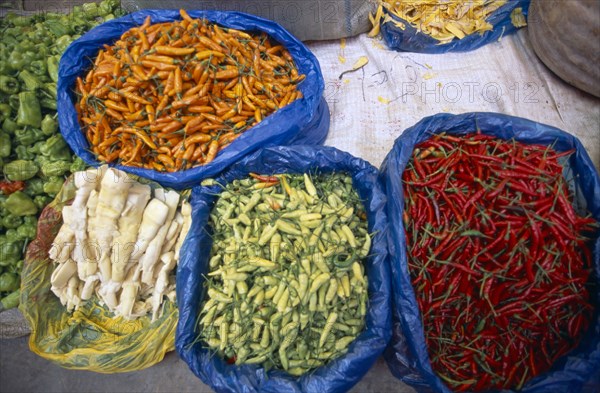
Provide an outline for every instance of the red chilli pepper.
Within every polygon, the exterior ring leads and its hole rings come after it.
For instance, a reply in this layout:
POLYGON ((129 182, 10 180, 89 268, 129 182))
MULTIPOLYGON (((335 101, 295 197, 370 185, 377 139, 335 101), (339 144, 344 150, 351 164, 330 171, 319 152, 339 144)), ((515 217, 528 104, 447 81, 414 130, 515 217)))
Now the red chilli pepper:
POLYGON ((21 191, 21 190, 25 189, 26 183, 23 181, 0 181, 0 191, 5 195, 9 195, 17 191, 21 191))

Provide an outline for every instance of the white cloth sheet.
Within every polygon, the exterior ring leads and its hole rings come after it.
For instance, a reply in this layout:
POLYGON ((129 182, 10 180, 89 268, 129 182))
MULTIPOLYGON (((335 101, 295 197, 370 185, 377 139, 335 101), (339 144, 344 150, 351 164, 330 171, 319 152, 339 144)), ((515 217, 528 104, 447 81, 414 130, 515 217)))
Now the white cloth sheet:
POLYGON ((362 158, 379 167, 398 136, 405 130, 425 117, 442 112, 457 114, 467 112, 496 112, 525 118, 557 127, 579 138, 598 169, 600 165, 600 100, 565 83, 545 67, 535 54, 530 44, 526 29, 471 52, 433 55, 390 51, 382 40, 368 38, 365 34, 346 40, 312 42, 307 44, 319 60, 325 81, 325 95, 331 114, 331 127, 325 145, 333 146, 362 158), (362 69, 339 78, 341 72, 351 69, 360 56, 367 56, 370 62, 362 69))

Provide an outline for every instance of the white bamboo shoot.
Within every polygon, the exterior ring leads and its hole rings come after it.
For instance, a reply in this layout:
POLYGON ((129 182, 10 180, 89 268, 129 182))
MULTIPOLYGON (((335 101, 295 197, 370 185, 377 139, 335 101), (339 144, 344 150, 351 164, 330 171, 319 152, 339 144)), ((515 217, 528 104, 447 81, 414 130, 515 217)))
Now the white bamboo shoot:
POLYGON ((113 281, 109 281, 104 283, 98 287, 97 294, 104 302, 110 310, 114 310, 118 305, 117 294, 121 287, 121 283, 117 283, 113 281))
POLYGON ((143 256, 141 257, 139 262, 142 267, 142 282, 146 284, 152 284, 154 266, 160 257, 160 252, 169 228, 171 221, 175 215, 179 201, 180 195, 174 191, 170 191, 165 194, 166 201, 169 211, 166 222, 159 230, 154 239, 151 240, 143 256))
POLYGON ((86 278, 82 290, 81 288, 80 297, 82 300, 86 300, 90 299, 94 291, 96 284, 99 280, 99 276, 95 274, 94 275, 88 276, 86 278))
POLYGON ((75 234, 67 223, 63 223, 56 237, 55 238, 49 251, 49 258, 55 262, 61 264, 66 262, 70 258, 71 252, 73 248, 73 242, 75 234))
POLYGON ((113 245, 113 250, 111 256, 112 271, 111 278, 114 281, 120 283, 124 281, 128 263, 133 252, 139 229, 142 222, 143 213, 151 195, 151 188, 147 185, 137 184, 131 187, 124 209, 118 223, 119 234, 114 238, 113 245))
POLYGON ((83 246, 84 258, 85 261, 84 266, 84 276, 87 277, 94 275, 97 271, 97 263, 99 256, 96 247, 95 223, 96 221, 96 210, 98 203, 98 190, 92 190, 88 198, 87 211, 88 222, 87 241, 83 246))
POLYGON ((181 214, 177 212, 168 230, 160 253, 161 255, 172 250, 177 240, 177 238, 183 222, 183 218, 181 214))
POLYGON ((110 281, 112 272, 110 261, 110 254, 113 238, 118 229, 118 219, 124 208, 127 198, 128 192, 132 185, 132 181, 123 172, 119 172, 112 168, 108 168, 102 180, 98 198, 98 204, 96 209, 95 230, 94 230, 100 253, 98 264, 101 281, 106 284, 110 281))
POLYGON ((65 263, 59 265, 53 272, 50 279, 51 286, 58 288, 62 288, 66 286, 68 282, 77 271, 77 265, 72 259, 68 259, 65 263))
POLYGON ((66 306, 67 310, 71 311, 76 308, 78 308, 80 304, 80 300, 78 296, 78 289, 80 281, 75 273, 69 280, 67 285, 66 294, 67 303, 66 306))
POLYGON ((134 305, 140 285, 139 282, 139 276, 141 272, 141 268, 137 266, 130 270, 122 285, 122 290, 120 296, 119 303, 115 310, 116 315, 120 315, 127 319, 131 319, 134 305))
POLYGON ((72 205, 68 208, 71 212, 71 218, 69 225, 75 236, 75 244, 72 253, 72 258, 77 263, 78 273, 79 280, 85 280, 87 271, 85 250, 85 246, 87 241, 87 205, 91 192, 95 190, 98 185, 99 179, 98 172, 100 171, 96 169, 91 169, 74 173, 73 180, 77 190, 72 205))
POLYGON ((169 275, 170 273, 176 265, 176 261, 174 257, 174 252, 170 251, 161 255, 160 258, 161 263, 158 273, 152 297, 152 320, 154 321, 157 317, 159 309, 162 303, 163 297, 165 295, 169 282, 169 275))
POLYGON ((180 208, 181 214, 183 218, 183 221, 179 235, 174 249, 175 253, 174 257, 177 262, 179 260, 180 250, 186 237, 191 225, 192 221, 191 216, 192 210, 191 206, 187 200, 183 200, 180 208))
POLYGON ((136 242, 133 248, 133 252, 131 256, 131 260, 139 260, 144 253, 150 242, 156 235, 161 227, 164 225, 169 213, 169 207, 162 201, 156 198, 153 198, 146 207, 143 214, 142 220, 136 242))

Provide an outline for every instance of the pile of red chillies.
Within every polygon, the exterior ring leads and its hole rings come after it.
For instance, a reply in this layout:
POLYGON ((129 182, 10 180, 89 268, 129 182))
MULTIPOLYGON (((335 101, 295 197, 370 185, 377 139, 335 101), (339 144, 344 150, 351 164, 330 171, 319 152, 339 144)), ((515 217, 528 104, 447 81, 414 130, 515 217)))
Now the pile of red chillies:
POLYGON ((503 140, 478 133, 461 136, 438 134, 417 146, 403 174, 405 205, 403 219, 407 233, 408 265, 415 294, 421 311, 425 337, 433 370, 454 391, 520 388, 530 379, 548 370, 556 359, 575 347, 590 323, 593 312, 588 289, 591 270, 591 256, 586 242, 598 225, 592 217, 580 217, 574 210, 560 162, 573 151, 559 153, 547 146, 525 144, 512 140, 503 140))

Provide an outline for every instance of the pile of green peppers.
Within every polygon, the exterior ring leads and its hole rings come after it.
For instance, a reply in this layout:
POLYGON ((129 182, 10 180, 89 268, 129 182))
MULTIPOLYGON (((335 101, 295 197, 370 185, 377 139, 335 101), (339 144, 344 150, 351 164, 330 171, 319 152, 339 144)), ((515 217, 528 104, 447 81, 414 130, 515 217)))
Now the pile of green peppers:
POLYGON ((70 43, 92 27, 122 14, 119 0, 105 0, 99 3, 90 3, 74 7, 69 14, 48 12, 29 16, 19 16, 11 12, 0 20, 0 171, 2 175, 0 182, 0 310, 17 307, 19 300, 20 274, 27 245, 36 235, 38 215, 60 190, 66 177, 72 173, 86 168, 85 163, 73 154, 59 132, 56 109, 56 84, 58 80, 58 66, 61 55, 70 43))

